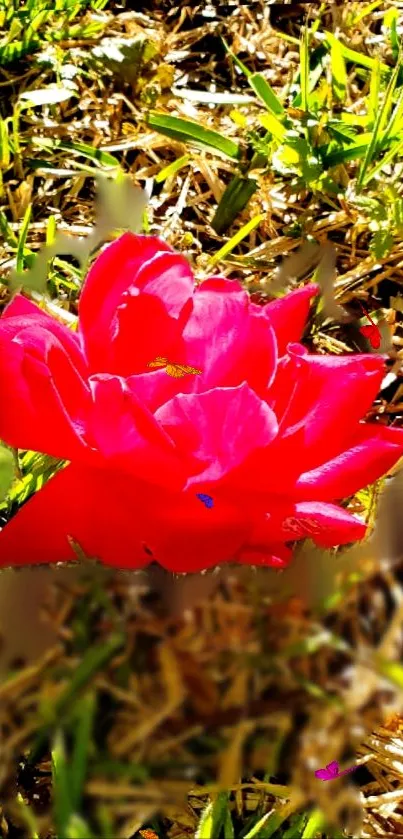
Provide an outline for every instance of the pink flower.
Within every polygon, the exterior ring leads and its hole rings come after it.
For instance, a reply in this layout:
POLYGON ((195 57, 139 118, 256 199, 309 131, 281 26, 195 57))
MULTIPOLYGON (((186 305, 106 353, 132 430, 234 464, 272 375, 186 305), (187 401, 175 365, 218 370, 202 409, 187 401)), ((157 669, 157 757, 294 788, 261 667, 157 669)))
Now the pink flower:
POLYGON ((70 538, 79 543, 86 554, 118 567, 142 567, 154 559, 171 571, 196 571, 226 561, 283 566, 291 556, 290 542, 308 537, 324 548, 363 538, 366 526, 336 503, 389 471, 403 453, 403 431, 366 424, 361 421, 378 393, 385 366, 379 355, 332 357, 312 355, 299 343, 317 286, 308 285, 265 307, 254 305, 239 283, 214 276, 196 288, 188 261, 157 238, 127 234, 103 250, 85 281, 80 301, 78 333, 74 333, 18 294, 0 319, 0 438, 15 447, 48 453, 71 462, 30 499, 0 533, 0 562, 1 566, 71 560, 75 557, 70 538), (146 367, 157 356, 202 370, 201 374, 172 379, 165 370, 146 367), (207 507, 197 495, 214 499, 207 507))

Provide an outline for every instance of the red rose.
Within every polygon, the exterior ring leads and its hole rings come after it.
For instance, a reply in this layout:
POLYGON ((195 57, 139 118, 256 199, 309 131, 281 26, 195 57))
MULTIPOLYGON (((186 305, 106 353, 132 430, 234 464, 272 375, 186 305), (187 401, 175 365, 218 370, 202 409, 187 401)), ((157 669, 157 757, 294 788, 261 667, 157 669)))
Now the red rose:
POLYGON ((238 282, 214 277, 196 287, 188 261, 157 238, 127 234, 105 248, 90 271, 81 294, 78 333, 74 333, 19 294, 12 300, 0 321, 0 438, 16 448, 37 450, 71 462, 30 499, 0 533, 0 562, 2 566, 71 560, 75 555, 68 537, 79 543, 87 555, 99 557, 104 563, 122 568, 146 566, 153 558, 171 571, 196 571, 227 561, 283 566, 292 554, 288 543, 308 536, 324 548, 363 538, 366 525, 336 504, 388 471, 403 454, 403 432, 361 422, 379 390, 384 371, 383 358, 370 355, 335 357, 310 355, 299 342, 317 286, 308 285, 263 308, 254 304, 238 282), (174 379, 164 370, 147 367, 157 356, 203 371, 174 379), (210 496, 214 503, 204 504, 197 495, 210 496))

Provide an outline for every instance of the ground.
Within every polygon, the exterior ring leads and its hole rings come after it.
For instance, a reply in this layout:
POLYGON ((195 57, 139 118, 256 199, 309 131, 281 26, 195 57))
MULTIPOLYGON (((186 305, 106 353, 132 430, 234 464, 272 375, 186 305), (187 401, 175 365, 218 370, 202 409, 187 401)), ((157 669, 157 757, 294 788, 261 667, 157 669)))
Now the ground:
MULTIPOLYGON (((128 4, 95 0, 85 3, 6 3, 0 1, 0 268, 2 308, 11 297, 10 271, 29 268, 37 251, 60 231, 87 237, 93 228, 96 176, 107 175, 115 184, 121 170, 142 188, 153 184, 146 231, 160 236, 189 257, 199 281, 212 272, 239 278, 257 299, 271 299, 278 266, 308 238, 337 247, 337 277, 333 287, 339 304, 366 325, 360 301, 379 327, 390 370, 399 372, 402 340, 402 222, 401 171, 403 73, 398 62, 403 10, 401 2, 245 3, 176 4, 170 0, 128 4)), ((112 574, 91 563, 78 576, 51 569, 37 595, 55 639, 47 651, 13 663, 0 687, 2 744, 0 830, 5 838, 139 837, 145 828, 170 839, 366 837, 403 835, 403 719, 401 715, 403 567, 397 537, 396 556, 385 557, 381 542, 323 554, 307 542, 281 585, 251 569, 221 576, 213 596, 195 604, 193 582, 186 592, 187 612, 172 615, 145 575, 112 574), (321 782, 313 775, 325 750, 344 767, 360 765, 345 781, 321 782)), ((356 326, 324 317, 317 309, 303 340, 318 353, 373 351, 356 326)), ((51 261, 45 290, 63 316, 74 320, 84 270, 64 253, 51 261)), ((2 506, 3 523, 55 468, 55 463, 42 456, 18 452, 19 477, 2 506)), ((368 420, 402 425, 399 379, 393 378, 378 398, 368 420)), ((373 523, 380 484, 347 501, 373 523)), ((300 266, 292 286, 313 275, 314 268, 300 266)), ((12 572, 26 592, 28 571, 12 572)), ((21 612, 21 637, 31 632, 21 612)))

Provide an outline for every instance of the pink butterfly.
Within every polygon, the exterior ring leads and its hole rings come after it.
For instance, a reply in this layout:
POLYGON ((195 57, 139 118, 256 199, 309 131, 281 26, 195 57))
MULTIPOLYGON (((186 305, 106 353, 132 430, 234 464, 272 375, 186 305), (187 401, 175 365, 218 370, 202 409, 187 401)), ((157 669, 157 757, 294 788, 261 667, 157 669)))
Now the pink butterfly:
POLYGON ((331 780, 335 778, 340 777, 353 771, 358 767, 353 766, 347 769, 340 773, 339 770, 339 765, 337 761, 333 761, 324 768, 315 771, 315 777, 316 777, 324 781, 331 780))

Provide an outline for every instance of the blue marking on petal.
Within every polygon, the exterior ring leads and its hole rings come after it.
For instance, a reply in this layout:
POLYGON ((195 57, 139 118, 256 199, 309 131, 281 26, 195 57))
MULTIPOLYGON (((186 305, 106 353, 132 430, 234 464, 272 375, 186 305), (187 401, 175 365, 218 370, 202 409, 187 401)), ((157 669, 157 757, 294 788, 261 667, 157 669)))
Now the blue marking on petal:
POLYGON ((201 493, 197 493, 196 495, 202 502, 206 507, 207 508, 212 508, 214 505, 214 501, 212 497, 206 494, 201 493))

